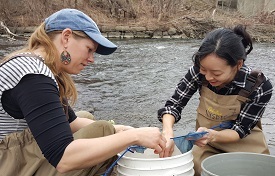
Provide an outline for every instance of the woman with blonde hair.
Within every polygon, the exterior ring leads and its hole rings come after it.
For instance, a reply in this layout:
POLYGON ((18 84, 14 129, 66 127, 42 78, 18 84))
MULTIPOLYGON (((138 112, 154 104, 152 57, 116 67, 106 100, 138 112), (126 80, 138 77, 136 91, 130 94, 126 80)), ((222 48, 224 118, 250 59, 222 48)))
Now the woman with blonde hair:
POLYGON ((41 176, 64 175, 68 176, 77 175, 102 175, 116 158, 116 154, 132 145, 138 145, 154 149, 156 153, 162 152, 166 142, 159 129, 155 127, 134 128, 122 125, 113 125, 106 121, 96 121, 86 118, 77 117, 71 106, 77 99, 77 92, 73 81, 70 75, 79 73, 90 63, 94 63, 94 53, 105 55, 113 53, 118 47, 110 41, 102 36, 95 22, 87 15, 77 9, 63 9, 47 17, 31 36, 26 47, 7 56, 0 65, 0 136, 0 175, 11 176, 21 176, 36 175, 41 176))

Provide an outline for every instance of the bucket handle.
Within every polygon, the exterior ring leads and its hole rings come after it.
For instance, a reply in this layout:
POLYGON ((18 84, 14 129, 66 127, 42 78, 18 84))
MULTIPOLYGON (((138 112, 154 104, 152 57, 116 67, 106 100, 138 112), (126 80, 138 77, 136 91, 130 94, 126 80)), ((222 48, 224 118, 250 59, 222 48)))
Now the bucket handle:
POLYGON ((133 146, 127 147, 127 149, 122 153, 120 157, 116 158, 118 159, 112 163, 112 164, 106 171, 103 175, 104 176, 108 176, 109 173, 112 169, 117 163, 128 151, 132 153, 136 152, 135 151, 139 153, 144 153, 144 152, 146 149, 146 147, 134 145, 133 146))

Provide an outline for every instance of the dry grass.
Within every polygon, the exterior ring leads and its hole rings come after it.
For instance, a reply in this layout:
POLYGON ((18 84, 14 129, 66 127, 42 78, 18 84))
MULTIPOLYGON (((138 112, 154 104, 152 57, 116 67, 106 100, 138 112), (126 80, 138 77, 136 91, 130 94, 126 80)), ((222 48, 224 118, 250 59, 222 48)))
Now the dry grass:
MULTIPOLYGON (((77 8, 83 11, 93 18, 98 25, 105 25, 113 27, 118 25, 137 26, 143 26, 148 28, 157 30, 168 29, 171 27, 175 28, 181 33, 185 33, 190 37, 201 38, 208 32, 214 28, 221 27, 231 27, 237 24, 245 24, 251 32, 255 34, 255 39, 260 40, 261 36, 266 39, 268 38, 265 33, 268 32, 270 36, 274 36, 275 32, 275 14, 267 13, 263 13, 256 17, 245 18, 238 12, 228 8, 218 8, 214 11, 216 7, 213 3, 216 0, 99 0, 95 1, 91 0, 54 0, 50 1, 44 0, 8 0, 10 1, 0 0, 0 13, 1 11, 0 21, 3 21, 8 27, 27 26, 34 26, 39 25, 42 20, 52 13, 65 7, 70 8, 77 8), (15 1, 17 5, 14 7, 15 1)), ((275 38, 269 37, 273 42, 275 38)))

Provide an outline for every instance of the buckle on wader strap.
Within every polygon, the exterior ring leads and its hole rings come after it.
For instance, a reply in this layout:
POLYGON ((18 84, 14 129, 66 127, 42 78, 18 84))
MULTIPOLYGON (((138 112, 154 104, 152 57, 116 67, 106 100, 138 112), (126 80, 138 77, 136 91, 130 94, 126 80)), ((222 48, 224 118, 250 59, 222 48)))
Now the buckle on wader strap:
POLYGON ((240 90, 238 94, 239 95, 247 98, 255 91, 257 87, 259 87, 260 83, 261 85, 262 83, 265 79, 265 78, 262 72, 258 70, 253 70, 247 77, 245 85, 245 87, 240 90))

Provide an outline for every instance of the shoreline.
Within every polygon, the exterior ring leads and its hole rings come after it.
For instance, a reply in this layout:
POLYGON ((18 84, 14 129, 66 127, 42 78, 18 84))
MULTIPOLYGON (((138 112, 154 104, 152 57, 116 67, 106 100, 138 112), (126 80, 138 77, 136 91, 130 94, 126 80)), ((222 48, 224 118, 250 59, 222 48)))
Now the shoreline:
MULTIPOLYGON (((103 36, 112 39, 163 39, 203 39, 204 35, 200 32, 199 34, 194 31, 190 29, 182 29, 180 30, 175 27, 159 28, 155 27, 137 26, 129 26, 125 25, 125 26, 120 25, 116 26, 98 25, 99 28, 103 36)), ((35 30, 38 26, 30 26, 28 27, 10 27, 10 31, 17 36, 13 36, 10 34, 5 34, 5 31, 0 29, 0 36, 3 37, 7 36, 8 38, 23 39, 27 39, 35 30)), ((254 42, 265 43, 275 43, 275 36, 271 37, 268 32, 263 34, 258 30, 261 28, 260 26, 254 34, 248 30, 254 42)), ((265 26, 265 28, 272 28, 275 26, 271 25, 272 26, 265 26)))

